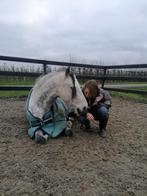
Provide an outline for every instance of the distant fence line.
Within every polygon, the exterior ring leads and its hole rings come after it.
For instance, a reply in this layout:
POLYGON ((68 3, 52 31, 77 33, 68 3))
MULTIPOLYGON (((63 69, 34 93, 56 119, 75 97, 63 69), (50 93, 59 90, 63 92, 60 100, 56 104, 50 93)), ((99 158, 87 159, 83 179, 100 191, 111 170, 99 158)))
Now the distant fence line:
MULTIPOLYGON (((46 74, 47 72, 47 66, 49 65, 77 67, 86 68, 102 69, 103 70, 103 74, 101 76, 91 75, 77 75, 77 78, 80 79, 91 79, 102 80, 102 87, 106 89, 104 85, 106 80, 114 80, 137 81, 147 81, 147 77, 143 77, 137 76, 134 77, 130 76, 113 76, 107 75, 107 70, 128 69, 138 69, 143 68, 141 69, 147 68, 147 64, 140 64, 120 65, 105 65, 107 66, 89 64, 77 63, 64 62, 56 61, 43 60, 28 58, 15 57, 7 56, 0 56, 0 61, 22 62, 29 63, 37 64, 41 64, 43 67, 43 73, 23 72, 4 71, 0 71, 0 76, 19 76, 36 77, 40 76, 42 74, 46 74)), ((0 90, 30 90, 31 88, 31 86, 0 86, 0 90)), ((107 88, 107 90, 122 92, 133 93, 142 94, 147 95, 147 92, 145 91, 131 90, 127 89, 111 88, 107 88)))

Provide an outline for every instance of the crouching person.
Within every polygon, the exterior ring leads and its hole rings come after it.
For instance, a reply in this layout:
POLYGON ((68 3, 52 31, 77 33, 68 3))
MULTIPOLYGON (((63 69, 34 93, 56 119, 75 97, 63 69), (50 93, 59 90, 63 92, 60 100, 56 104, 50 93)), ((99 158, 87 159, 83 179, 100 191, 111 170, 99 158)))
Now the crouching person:
POLYGON ((89 108, 85 118, 85 120, 83 120, 83 124, 84 124, 86 129, 89 129, 90 127, 90 122, 97 120, 99 121, 99 132, 98 132, 101 137, 106 137, 106 130, 107 124, 109 117, 109 109, 111 106, 111 97, 108 92, 103 89, 98 87, 98 83, 94 80, 88 80, 84 85, 83 89, 83 93, 88 103, 89 108))

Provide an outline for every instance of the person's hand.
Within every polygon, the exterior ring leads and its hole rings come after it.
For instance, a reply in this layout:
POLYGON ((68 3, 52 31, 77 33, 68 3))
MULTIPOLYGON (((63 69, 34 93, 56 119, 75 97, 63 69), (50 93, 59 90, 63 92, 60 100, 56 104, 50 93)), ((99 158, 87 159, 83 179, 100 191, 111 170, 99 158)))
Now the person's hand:
POLYGON ((90 113, 88 112, 86 115, 87 120, 92 121, 94 120, 94 116, 90 113))

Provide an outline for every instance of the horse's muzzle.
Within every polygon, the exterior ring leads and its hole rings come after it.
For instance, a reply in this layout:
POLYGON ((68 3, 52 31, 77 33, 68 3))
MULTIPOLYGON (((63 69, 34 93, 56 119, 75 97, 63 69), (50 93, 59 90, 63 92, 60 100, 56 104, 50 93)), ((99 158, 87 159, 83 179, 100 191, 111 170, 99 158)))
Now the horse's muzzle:
POLYGON ((77 117, 78 121, 82 124, 84 123, 86 119, 87 109, 85 106, 82 111, 78 108, 77 110, 78 114, 77 117))
POLYGON ((87 111, 87 108, 85 107, 84 106, 83 110, 79 110, 81 109, 77 108, 77 114, 78 116, 82 115, 86 115, 87 111))

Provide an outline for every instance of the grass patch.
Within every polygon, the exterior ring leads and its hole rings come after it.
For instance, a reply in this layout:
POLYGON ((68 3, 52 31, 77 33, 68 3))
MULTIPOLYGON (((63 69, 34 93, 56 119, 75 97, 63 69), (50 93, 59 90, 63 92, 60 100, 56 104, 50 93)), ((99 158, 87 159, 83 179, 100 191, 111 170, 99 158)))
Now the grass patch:
POLYGON ((4 98, 13 97, 17 97, 15 98, 26 96, 28 95, 29 91, 0 91, 0 98, 4 98))
POLYGON ((119 97, 126 100, 130 100, 138 102, 147 103, 147 95, 143 95, 132 93, 128 93, 118 92, 110 91, 111 96, 114 97, 119 97))
POLYGON ((143 91, 147 91, 147 87, 127 87, 130 91, 130 89, 133 90, 138 90, 143 91))
POLYGON ((0 85, 3 86, 20 86, 23 85, 21 86, 26 85, 31 85, 35 84, 32 82, 28 82, 30 81, 26 82, 28 81, 24 82, 3 82, 1 83, 0 81, 0 85))
POLYGON ((105 81, 105 84, 147 84, 146 80, 145 82, 141 82, 137 81, 138 82, 134 81, 118 81, 112 80, 114 81, 107 81, 109 80, 105 81))
POLYGON ((9 86, 10 84, 10 86, 14 85, 18 86, 16 85, 33 85, 34 83, 34 81, 21 81, 23 80, 18 81, 20 80, 16 81, 18 80, 12 81, 6 81, 2 80, 4 81, 0 81, 0 85, 5 85, 9 86))
MULTIPOLYGON (((35 79, 29 78, 28 78, 25 80, 22 78, 8 77, 10 78, 0 78, 0 86, 26 86, 28 85, 31 86, 29 85, 33 86, 35 82, 35 79)), ((27 96, 29 92, 30 91, 25 90, 19 91, 15 91, 15 90, 13 91, 0 91, 0 96, 1 98, 16 97, 16 98, 18 97, 27 96)))

